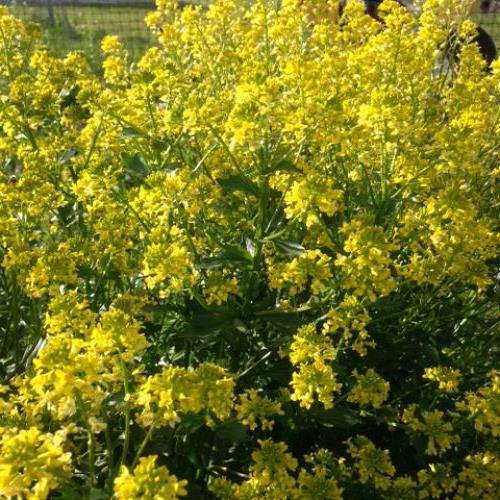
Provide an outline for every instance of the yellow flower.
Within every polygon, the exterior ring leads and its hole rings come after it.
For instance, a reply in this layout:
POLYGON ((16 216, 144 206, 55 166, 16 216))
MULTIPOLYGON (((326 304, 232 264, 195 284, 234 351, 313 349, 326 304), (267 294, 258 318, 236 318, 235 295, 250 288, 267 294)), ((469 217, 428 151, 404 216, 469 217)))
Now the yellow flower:
POLYGON ((109 35, 104 37, 101 43, 101 48, 106 56, 106 58, 103 62, 104 77, 107 82, 112 85, 123 85, 126 81, 127 73, 126 60, 127 54, 119 40, 118 37, 109 35))
POLYGON ((250 472, 251 476, 249 482, 259 489, 263 488, 268 489, 269 494, 275 493, 279 498, 289 489, 293 488, 295 481, 290 475, 289 471, 293 472, 297 468, 298 462, 291 454, 287 452, 287 445, 282 442, 276 443, 270 440, 259 440, 260 449, 253 452, 252 457, 254 462, 250 467, 250 472))
POLYGON ((204 412, 207 424, 213 425, 214 419, 223 420, 228 418, 233 407, 234 388, 235 384, 232 376, 221 367, 208 363, 204 363, 194 370, 190 370, 172 366, 164 368, 161 373, 147 377, 139 387, 135 396, 135 403, 141 412, 138 418, 140 424, 147 427, 154 425, 168 425, 172 426, 179 421, 182 414, 204 412))
POLYGON ((425 495, 432 498, 438 498, 444 495, 449 497, 455 490, 457 484, 457 480, 454 476, 452 472, 451 464, 430 463, 428 469, 419 470, 417 474, 418 482, 418 491, 422 492, 421 495, 425 495))
POLYGON ((207 278, 206 283, 203 289, 203 294, 208 304, 214 304, 221 305, 227 301, 230 294, 239 295, 238 279, 234 276, 230 277, 228 273, 214 271, 210 273, 207 278))
POLYGON ((237 418, 246 426, 250 428, 250 430, 254 430, 260 425, 263 430, 272 430, 274 425, 274 420, 268 417, 275 415, 284 415, 281 405, 278 401, 274 401, 266 396, 260 396, 255 389, 251 389, 239 396, 240 402, 235 407, 237 414, 237 418))
POLYGON ((124 466, 120 469, 120 473, 116 478, 114 482, 114 492, 118 500, 126 500, 140 498, 146 500, 153 500, 157 499, 168 500, 174 500, 180 497, 186 496, 186 492, 187 481, 183 480, 178 480, 176 476, 169 473, 168 469, 164 466, 156 466, 157 456, 140 457, 138 464, 133 468, 132 473, 128 468, 124 466))
POLYGON ((99 321, 95 326, 96 315, 91 312, 86 301, 74 293, 54 299, 51 303, 47 317, 48 334, 44 345, 33 362, 33 370, 18 380, 20 401, 25 405, 25 410, 28 415, 39 416, 48 411, 54 420, 63 420, 69 417, 74 417, 82 404, 85 406, 86 418, 98 417, 103 401, 124 387, 124 369, 134 368, 138 370, 135 359, 143 353, 148 344, 143 334, 139 332, 139 324, 131 319, 127 314, 117 309, 112 309, 101 314, 99 321))
POLYGON ((27 429, 1 428, 2 437, 0 439, 0 495, 7 497, 18 497, 38 499, 47 499, 52 490, 56 489, 59 484, 71 477, 71 454, 64 451, 64 433, 44 433, 34 427, 27 429))
POLYGON ((459 441, 459 437, 452 434, 454 429, 451 423, 443 421, 444 413, 438 410, 428 411, 423 411, 421 419, 414 416, 415 406, 411 406, 403 412, 402 420, 411 430, 424 434, 428 439, 426 453, 430 455, 440 455, 448 449, 455 443, 459 441))
POLYGON ((297 371, 293 373, 290 384, 293 390, 290 399, 299 402, 301 406, 309 409, 315 401, 316 395, 318 400, 327 408, 332 408, 334 403, 334 392, 338 392, 343 384, 337 382, 336 375, 330 364, 325 363, 323 359, 317 358, 311 363, 304 363, 300 364, 297 371))
POLYGON ((305 362, 313 362, 317 359, 328 361, 332 361, 337 356, 331 340, 324 332, 318 332, 316 324, 306 324, 298 329, 290 346, 290 352, 289 357, 293 365, 299 365, 305 362))
POLYGON ((293 259, 287 263, 276 263, 268 269, 269 279, 269 286, 273 289, 287 288, 290 295, 294 296, 307 288, 308 284, 313 294, 319 294, 325 290, 329 279, 332 277, 330 258, 319 250, 306 250, 300 256, 293 259))
POLYGON ((328 313, 325 321, 322 326, 322 333, 330 335, 334 339, 339 336, 338 342, 343 344, 347 348, 349 347, 361 356, 365 356, 369 348, 375 347, 375 342, 370 338, 366 328, 371 319, 368 313, 359 299, 355 296, 351 295, 347 295, 337 307, 331 309, 328 313))
POLYGON ((296 218, 305 221, 307 228, 319 223, 319 217, 321 213, 331 216, 343 209, 343 192, 335 187, 334 179, 318 175, 318 173, 309 173, 300 180, 294 181, 285 194, 285 214, 290 219, 296 218))
POLYGON ((456 392, 458 388, 461 375, 460 371, 449 367, 444 367, 440 366, 438 367, 434 367, 426 368, 423 377, 432 381, 438 382, 438 388, 444 392, 448 393, 452 393, 456 392))
POLYGON ((467 394, 465 400, 457 403, 457 408, 461 411, 469 413, 473 416, 476 430, 481 433, 490 434, 494 437, 500 436, 500 370, 492 370, 490 374, 491 380, 489 384, 482 387, 475 393, 471 392, 467 394))
POLYGON ((385 491, 390 488, 391 483, 390 479, 396 472, 387 450, 380 450, 368 439, 362 436, 357 436, 354 440, 350 439, 347 442, 350 455, 355 459, 355 468, 359 476, 362 483, 372 482, 375 488, 385 491))
POLYGON ((165 240, 165 235, 160 233, 159 231, 151 235, 153 240, 144 251, 143 270, 147 286, 153 289, 159 288, 161 297, 168 297, 172 294, 194 285, 197 281, 198 273, 194 267, 193 256, 187 247, 187 243, 183 242, 183 232, 175 226, 170 231, 170 237, 171 241, 165 240))
POLYGON ((351 290, 354 297, 366 298, 373 303, 379 296, 389 295, 396 287, 396 283, 391 274, 391 252, 398 249, 398 244, 386 242, 386 237, 382 228, 372 225, 368 217, 359 217, 343 225, 341 232, 347 236, 343 248, 348 255, 338 255, 334 264, 344 270, 345 276, 343 285, 345 289, 351 290))
POLYGON ((375 408, 380 408, 387 399, 389 395, 390 384, 379 376, 371 367, 365 374, 359 374, 356 369, 353 371, 353 375, 356 379, 356 383, 351 389, 348 397, 348 401, 357 403, 361 405, 373 406, 375 408))
POLYGON ((455 496, 460 500, 473 497, 480 498, 489 498, 493 499, 497 496, 498 478, 500 474, 500 456, 491 452, 485 452, 467 456, 463 465, 462 469, 458 475, 458 482, 457 491, 455 496))

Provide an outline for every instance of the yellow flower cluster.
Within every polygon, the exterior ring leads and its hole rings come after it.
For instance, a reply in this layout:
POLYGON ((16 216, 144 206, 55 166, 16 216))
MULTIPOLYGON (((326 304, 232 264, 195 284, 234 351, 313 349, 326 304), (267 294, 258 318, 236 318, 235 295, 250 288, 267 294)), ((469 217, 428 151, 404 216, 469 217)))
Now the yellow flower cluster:
POLYGON ((342 210, 342 200, 343 194, 342 190, 333 188, 334 181, 317 174, 306 172, 305 176, 299 181, 292 182, 288 190, 285 191, 285 213, 288 218, 303 221, 307 227, 311 227, 320 223, 322 213, 331 216, 342 210))
POLYGON ((375 347, 375 343, 370 337, 366 328, 371 320, 370 315, 358 298, 352 295, 346 295, 342 301, 337 307, 333 308, 327 313, 327 317, 322 326, 323 333, 328 334, 334 337, 340 337, 338 342, 346 348, 350 348, 361 356, 365 356, 369 347, 375 347))
POLYGON ((403 217, 402 234, 411 238, 412 255, 408 264, 402 267, 403 275, 415 280, 420 284, 427 283, 438 285, 446 279, 460 280, 471 283, 480 290, 485 290, 491 282, 486 262, 495 256, 498 245, 498 237, 493 228, 493 221, 486 217, 479 218, 469 189, 466 185, 456 186, 449 185, 440 190, 435 197, 428 198, 425 206, 415 211, 411 210, 403 217))
MULTIPOLYGON (((144 253, 143 271, 146 285, 153 289, 159 287, 161 297, 167 297, 171 294, 183 290, 193 284, 196 280, 196 273, 190 273, 193 266, 192 260, 186 247, 180 245, 174 242, 170 243, 164 240, 164 235, 161 235, 161 241, 150 243, 144 253)), ((179 235, 179 228, 173 228, 170 232, 169 236, 173 238, 179 235)))
POLYGON ((335 359, 336 353, 329 338, 325 334, 318 332, 316 324, 307 324, 299 329, 290 347, 290 360, 294 366, 298 366, 298 371, 293 373, 291 384, 293 391, 290 398, 306 408, 310 408, 315 400, 315 395, 326 408, 331 408, 333 404, 333 393, 339 391, 341 387, 331 366, 331 361, 335 359))
POLYGON ((221 367, 217 365, 207 363, 201 365, 195 370, 190 370, 178 367, 168 367, 163 369, 161 373, 147 377, 145 381, 138 388, 135 403, 140 411, 138 421, 146 427, 162 425, 172 426, 180 420, 180 414, 205 412, 207 423, 212 426, 214 419, 225 420, 230 414, 233 404, 233 391, 235 383, 232 376, 221 367))
POLYGON ((472 415, 474 419, 474 424, 477 431, 486 434, 491 434, 494 438, 500 435, 500 374, 499 370, 493 370, 490 375, 490 383, 481 388, 475 393, 468 393, 464 401, 457 403, 457 408, 472 415))
POLYGON ((465 463, 458 476, 459 482, 457 489, 456 496, 460 500, 473 497, 482 498, 493 498, 497 495, 498 479, 500 472, 500 462, 497 455, 487 452, 485 453, 480 453, 466 457, 465 463))
POLYGON ((415 407, 413 406, 405 410, 402 417, 402 421, 413 431, 423 433, 428 439, 426 453, 430 455, 437 455, 441 454, 451 447, 454 443, 458 441, 458 437, 452 434, 453 430, 453 425, 449 422, 443 421, 444 414, 441 410, 424 411, 420 418, 415 417, 415 407))
POLYGON ((444 392, 449 393, 453 393, 457 391, 460 382, 461 374, 459 370, 448 367, 440 366, 427 368, 426 367, 423 377, 427 379, 438 383, 438 388, 444 392))
POLYGON ((46 343, 33 362, 33 370, 18 381, 19 389, 19 397, 27 413, 36 419, 48 411, 55 420, 64 420, 75 415, 79 412, 84 412, 85 418, 96 417, 100 414, 103 402, 123 385, 124 370, 135 369, 134 357, 142 354, 148 345, 146 339, 139 331, 139 324, 122 311, 113 308, 102 314, 96 325, 94 316, 89 310, 88 306, 76 293, 55 299, 51 304, 47 324, 47 334, 46 343))
POLYGON ((390 478, 395 475, 396 471, 390 459, 389 452, 378 448, 368 439, 358 435, 354 440, 349 440, 347 444, 349 453, 355 460, 354 466, 362 483, 373 483, 375 488, 384 491, 389 489, 391 485, 390 478))
POLYGON ((356 369, 352 372, 356 380, 356 383, 351 389, 347 400, 363 406, 372 406, 375 408, 380 408, 384 402, 388 399, 390 386, 389 383, 382 378, 371 368, 366 371, 366 374, 359 374, 356 369))
POLYGON ((0 427, 2 435, 0 442, 0 493, 7 498, 17 497, 21 498, 44 499, 48 498, 50 492, 70 477, 72 468, 71 459, 71 453, 64 450, 65 438, 64 432, 44 433, 35 427, 26 429, 8 428, 0 427))
POLYGON ((279 289, 286 288, 290 296, 294 296, 305 290, 309 287, 312 293, 316 295, 319 294, 326 289, 328 281, 332 276, 330 258, 319 250, 307 250, 299 256, 286 263, 276 263, 269 267, 269 286, 273 289, 279 289))
POLYGON ((169 473, 166 467, 162 466, 156 466, 157 456, 140 457, 138 464, 134 467, 132 473, 127 467, 123 466, 119 474, 114 481, 114 492, 118 500, 126 500, 139 498, 148 499, 155 499, 174 500, 187 494, 185 487, 187 482, 184 480, 179 481, 176 476, 169 473))
POLYGON ((225 479, 218 478, 213 481, 209 488, 217 498, 231 500, 250 498, 303 499, 310 500, 321 498, 327 500, 339 500, 343 498, 342 490, 339 486, 335 474, 342 475, 344 471, 341 463, 337 464, 326 450, 320 450, 304 458, 310 468, 300 468, 296 479, 293 474, 298 468, 298 462, 289 452, 285 443, 267 440, 259 441, 260 449, 252 454, 253 463, 250 467, 248 479, 240 484, 232 483, 225 479))
POLYGON ((391 275, 391 252, 398 249, 398 244, 386 242, 383 228, 372 225, 370 221, 363 217, 359 217, 343 225, 340 231, 346 236, 344 248, 347 255, 340 255, 336 258, 335 265, 344 270, 346 275, 343 285, 348 290, 356 297, 365 297, 372 302, 381 296, 387 295, 393 291, 396 286, 395 280, 391 275))
POLYGON ((117 36, 106 36, 101 43, 101 47, 103 52, 106 56, 103 66, 104 77, 105 81, 111 85, 118 85, 118 86, 126 84, 127 70, 127 55, 117 36))
POLYGON ((223 273, 215 271, 209 274, 203 289, 203 294, 206 300, 207 304, 214 304, 221 305, 227 301, 230 294, 239 295, 238 279, 234 276, 230 279, 223 273))
POLYGON ((239 396, 240 401, 235 407, 237 414, 237 418, 246 426, 251 430, 253 430, 260 426, 264 430, 272 430, 274 425, 274 421, 271 417, 274 415, 284 415, 281 405, 278 401, 274 401, 266 396, 260 396, 255 389, 251 389, 239 396))

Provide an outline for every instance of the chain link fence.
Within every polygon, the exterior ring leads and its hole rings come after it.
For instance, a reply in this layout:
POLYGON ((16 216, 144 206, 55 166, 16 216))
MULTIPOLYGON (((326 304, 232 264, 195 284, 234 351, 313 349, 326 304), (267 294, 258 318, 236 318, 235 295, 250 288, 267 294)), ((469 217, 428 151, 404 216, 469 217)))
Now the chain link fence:
MULTIPOLYGON (((154 8, 154 0, 0 0, 0 4, 8 5, 14 14, 26 21, 34 21, 41 25, 45 41, 51 50, 62 56, 70 50, 83 50, 88 56, 93 67, 98 71, 101 63, 100 43, 104 35, 110 34, 119 36, 133 59, 139 58, 146 48, 156 43, 155 39, 144 23, 144 16, 154 8)), ((495 40, 497 47, 500 47, 500 0, 477 0, 476 21, 480 23, 495 40)), ((180 3, 208 3, 210 0, 179 0, 180 3)), ((407 5, 414 0, 404 0, 407 5)))

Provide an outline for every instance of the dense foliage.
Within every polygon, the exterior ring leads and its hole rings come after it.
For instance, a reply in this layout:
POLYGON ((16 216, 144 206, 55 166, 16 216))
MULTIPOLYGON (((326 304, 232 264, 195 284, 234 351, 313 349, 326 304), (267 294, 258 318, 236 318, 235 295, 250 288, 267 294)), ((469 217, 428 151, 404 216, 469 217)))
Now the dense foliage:
POLYGON ((55 59, 40 45, 36 27, 22 24, 0 9, 0 412, 0 496, 8 498, 204 498, 241 499, 494 498, 500 487, 500 385, 496 267, 498 206, 499 63, 488 73, 474 43, 474 25, 466 20, 468 1, 427 0, 415 17, 389 0, 380 7, 385 26, 364 15, 362 2, 350 1, 341 20, 336 19, 337 1, 216 0, 210 8, 177 8, 174 0, 158 0, 158 10, 146 19, 160 42, 132 67, 117 38, 104 39, 104 80, 94 77, 81 54, 55 59), (457 57, 443 57, 453 39, 457 57))

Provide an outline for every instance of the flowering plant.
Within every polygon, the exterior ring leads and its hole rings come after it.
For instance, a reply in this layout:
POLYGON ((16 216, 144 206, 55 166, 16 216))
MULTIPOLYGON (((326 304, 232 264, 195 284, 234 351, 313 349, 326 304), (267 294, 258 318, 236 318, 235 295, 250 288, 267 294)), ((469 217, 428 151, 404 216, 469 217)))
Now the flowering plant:
POLYGON ((1 348, 0 429, 0 495, 8 497, 117 498, 392 498, 494 498, 499 485, 500 373, 494 360, 498 353, 495 260, 498 248, 497 215, 499 63, 488 73, 473 40, 475 27, 467 18, 468 1, 426 0, 417 18, 390 0, 380 6, 384 26, 365 15, 362 2, 349 1, 341 19, 331 19, 339 1, 216 0, 209 8, 179 8, 174 0, 157 0, 158 9, 146 19, 160 42, 133 65, 116 37, 104 38, 103 80, 93 76, 81 54, 55 59, 40 45, 36 28, 24 25, 0 9, 0 334, 1 348), (442 64, 451 31, 460 45, 457 58, 442 64))

